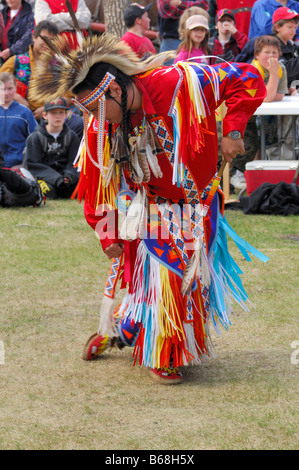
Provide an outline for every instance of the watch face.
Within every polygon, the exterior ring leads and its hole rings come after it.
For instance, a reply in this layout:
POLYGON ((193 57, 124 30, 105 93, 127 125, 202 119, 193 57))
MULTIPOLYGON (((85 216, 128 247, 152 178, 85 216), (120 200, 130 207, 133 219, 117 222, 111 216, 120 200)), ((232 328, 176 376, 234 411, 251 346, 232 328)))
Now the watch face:
POLYGON ((231 131, 228 135, 233 139, 237 139, 241 138, 241 133, 238 131, 231 131))

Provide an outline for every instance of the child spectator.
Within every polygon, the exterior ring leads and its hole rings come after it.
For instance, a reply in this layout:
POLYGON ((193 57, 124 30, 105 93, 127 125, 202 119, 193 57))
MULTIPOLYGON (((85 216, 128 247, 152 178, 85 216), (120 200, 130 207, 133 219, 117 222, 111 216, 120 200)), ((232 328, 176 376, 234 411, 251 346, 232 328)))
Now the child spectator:
POLYGON ((7 72, 5 73, 0 73, 0 83, 3 82, 4 96, 0 103, 0 147, 4 156, 4 163, 6 168, 18 167, 22 166, 23 153, 27 137, 34 131, 37 123, 31 111, 26 107, 20 104, 13 99, 16 92, 16 84, 14 75, 7 72))
MULTIPOLYGON (((287 80, 287 74, 284 65, 279 63, 279 58, 281 54, 280 44, 278 39, 272 36, 261 36, 256 39, 254 45, 254 53, 255 59, 251 62, 259 71, 264 80, 266 86, 267 92, 264 102, 280 101, 284 95, 288 93, 287 80)), ((256 117, 252 116, 249 120, 244 135, 245 154, 236 156, 231 166, 236 170, 236 174, 231 177, 231 184, 237 189, 243 189, 246 185, 244 174, 246 164, 254 159, 259 149, 257 126, 256 125, 256 117)), ((266 134, 276 136, 277 132, 273 129, 277 126, 276 116, 270 116, 266 129, 266 134)))
MULTIPOLYGON (((272 22, 273 15, 276 10, 283 7, 286 7, 295 11, 299 14, 299 2, 296 0, 258 0, 253 4, 251 15, 249 32, 248 37, 251 38, 255 38, 262 35, 267 35, 271 34, 272 22)), ((297 29, 297 35, 299 32, 297 29)))
POLYGON ((209 28, 208 21, 206 17, 202 15, 193 15, 188 18, 186 22, 185 36, 182 42, 178 48, 177 55, 174 63, 191 59, 195 62, 207 64, 209 63, 209 59, 205 57, 209 54, 208 42, 209 38, 209 28))
POLYGON ((211 36, 215 34, 215 24, 217 21, 217 11, 226 8, 232 10, 234 14, 235 18, 235 23, 237 30, 243 33, 248 36, 251 14, 252 7, 257 0, 240 0, 242 1, 234 0, 209 0, 209 4, 210 26, 210 32, 211 36))
POLYGON ((206 10, 200 7, 194 6, 192 6, 184 11, 180 17, 179 22, 178 31, 180 40, 183 40, 185 36, 186 22, 189 17, 195 15, 202 15, 206 17, 209 22, 209 15, 206 10))
POLYGON ((38 179, 44 195, 50 198, 69 198, 72 194, 79 180, 79 175, 77 171, 73 166, 73 162, 77 154, 80 142, 76 134, 65 124, 68 108, 65 98, 59 98, 51 102, 45 103, 43 117, 44 118, 27 140, 24 160, 28 169, 34 177, 38 179))
MULTIPOLYGON (((235 17, 233 12, 228 9, 222 9, 217 12, 216 34, 209 40, 209 46, 211 51, 211 55, 219 57, 227 61, 233 61, 235 57, 239 54, 248 41, 248 37, 243 33, 237 30, 235 23, 235 17)), ((211 60, 211 64, 218 62, 217 58, 213 57, 211 60)))
POLYGON ((136 54, 143 60, 153 54, 157 54, 155 48, 151 40, 144 35, 145 31, 150 28, 150 19, 148 15, 148 12, 152 6, 152 3, 151 3, 144 7, 135 3, 128 6, 124 11, 124 20, 128 30, 122 37, 121 40, 127 43, 136 54))
POLYGON ((25 106, 27 106, 33 113, 34 117, 38 120, 42 118, 42 114, 44 110, 44 102, 36 99, 34 94, 29 95, 30 88, 36 73, 36 66, 39 62, 42 54, 45 50, 47 46, 41 36, 45 37, 51 40, 57 36, 59 31, 56 25, 47 21, 41 21, 35 28, 32 34, 32 43, 29 47, 29 51, 22 54, 15 55, 11 57, 4 63, 0 69, 0 72, 9 72, 15 75, 17 86, 17 91, 14 99, 25 106))
POLYGON ((282 7, 274 12, 272 21, 273 21, 272 31, 279 40, 282 53, 280 59, 280 63, 283 63, 286 67, 288 79, 288 85, 290 93, 296 90, 291 88, 292 82, 299 79, 299 45, 293 41, 295 37, 298 26, 299 17, 299 13, 288 8, 282 7))

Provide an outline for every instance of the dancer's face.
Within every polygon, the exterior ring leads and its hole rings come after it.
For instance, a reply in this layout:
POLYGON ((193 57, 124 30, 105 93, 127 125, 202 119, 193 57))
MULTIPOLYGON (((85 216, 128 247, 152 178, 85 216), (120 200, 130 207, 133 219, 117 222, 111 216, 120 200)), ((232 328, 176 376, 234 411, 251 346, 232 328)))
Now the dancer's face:
MULTIPOLYGON (((122 91, 119 85, 114 81, 109 88, 110 92, 110 96, 106 96, 106 122, 109 124, 120 124, 122 121, 122 110, 121 103, 122 91)), ((137 89, 133 83, 132 87, 129 86, 127 90, 127 109, 134 113, 141 107, 142 101, 142 97, 140 93, 137 89)), ((99 121, 98 110, 98 100, 96 102, 86 107, 94 117, 99 121)), ((75 96, 77 100, 81 100, 88 96, 93 90, 87 89, 81 91, 77 94, 75 96)))
MULTIPOLYGON (((110 94, 114 99, 107 97, 106 102, 106 120, 108 124, 112 123, 114 124, 118 124, 122 122, 121 94, 121 90, 120 87, 117 93, 110 94)), ((95 118, 95 119, 99 120, 98 111, 98 100, 96 102, 86 107, 95 118)), ((77 100, 81 100, 88 96, 93 90, 86 89, 81 91, 75 96, 77 100)))

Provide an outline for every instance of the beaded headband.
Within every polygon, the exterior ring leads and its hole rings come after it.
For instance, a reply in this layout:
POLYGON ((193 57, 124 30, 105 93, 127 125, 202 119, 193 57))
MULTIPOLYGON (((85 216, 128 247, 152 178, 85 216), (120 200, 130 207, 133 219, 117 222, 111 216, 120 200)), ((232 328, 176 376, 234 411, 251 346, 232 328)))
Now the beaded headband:
POLYGON ((93 163, 100 171, 105 181, 105 172, 103 164, 103 154, 105 131, 106 103, 105 94, 111 83, 115 80, 115 76, 107 72, 98 86, 87 96, 80 100, 72 99, 72 101, 77 108, 83 112, 84 128, 84 137, 87 153, 90 159, 93 163), (97 151, 98 163, 94 160, 90 152, 88 142, 88 123, 90 111, 86 107, 95 103, 98 100, 98 121, 97 144, 97 151))

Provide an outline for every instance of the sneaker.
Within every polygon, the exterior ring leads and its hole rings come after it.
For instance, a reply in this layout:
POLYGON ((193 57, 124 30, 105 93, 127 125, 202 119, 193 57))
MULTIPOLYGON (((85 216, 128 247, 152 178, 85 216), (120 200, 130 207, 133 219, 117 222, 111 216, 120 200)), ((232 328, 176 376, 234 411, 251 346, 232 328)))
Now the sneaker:
POLYGON ((85 344, 82 356, 83 360, 90 361, 98 358, 107 348, 110 342, 109 339, 108 335, 103 336, 97 333, 94 334, 90 336, 90 337, 85 344))
POLYGON ((183 376, 179 369, 180 368, 168 368, 164 367, 166 368, 154 368, 150 370, 151 377, 156 381, 162 384, 167 385, 174 385, 182 383, 183 379, 183 376))
POLYGON ((246 182, 244 174, 241 171, 237 170, 235 174, 231 177, 230 182, 234 187, 236 189, 241 190, 245 188, 246 188, 246 182))

